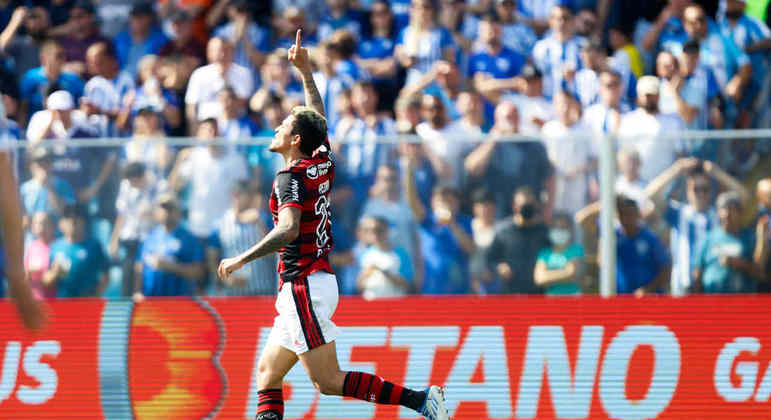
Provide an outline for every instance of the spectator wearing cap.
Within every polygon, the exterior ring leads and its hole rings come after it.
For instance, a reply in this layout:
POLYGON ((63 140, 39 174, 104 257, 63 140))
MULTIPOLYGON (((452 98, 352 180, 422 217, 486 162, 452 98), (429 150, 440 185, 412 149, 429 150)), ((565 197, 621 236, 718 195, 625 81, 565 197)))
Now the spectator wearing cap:
POLYGON ((88 203, 99 194, 113 171, 116 160, 115 154, 104 148, 84 147, 67 147, 66 142, 70 139, 84 139, 98 137, 98 132, 88 121, 86 116, 82 111, 74 109, 75 104, 72 96, 68 91, 59 90, 49 94, 46 103, 47 109, 35 113, 30 120, 27 130, 27 138, 34 146, 45 139, 53 140, 52 155, 51 160, 54 175, 61 177, 71 185, 75 191, 76 198, 79 203, 88 203))
POLYGON ((674 56, 665 51, 660 53, 657 59, 657 71, 662 79, 662 84, 660 104, 663 113, 678 113, 689 129, 696 129, 721 128, 723 119, 718 105, 720 90, 711 68, 700 65, 700 52, 698 43, 692 40, 686 42, 683 47, 683 52, 673 66, 674 56))
POLYGON ((635 200, 623 196, 619 196, 616 207, 619 224, 616 229, 617 276, 617 294, 633 294, 638 297, 663 291, 670 276, 671 270, 671 261, 664 244, 653 231, 641 223, 640 213, 635 200))
POLYGON ((536 136, 540 135, 541 129, 546 122, 554 118, 553 109, 552 104, 543 96, 543 78, 541 73, 534 64, 527 63, 522 69, 521 77, 516 79, 514 86, 518 92, 501 96, 501 102, 510 102, 516 106, 519 119, 518 124, 518 133, 529 136, 536 136))
POLYGON ((530 55, 535 44, 538 38, 532 28, 531 28, 520 19, 520 15, 517 11, 517 0, 495 0, 495 11, 501 22, 503 35, 502 40, 504 46, 526 57, 530 55))
POLYGON ((49 287, 57 287, 57 297, 67 298, 80 297, 101 297, 108 281, 107 271, 109 267, 109 260, 99 241, 88 236, 86 209, 80 206, 68 206, 62 211, 59 221, 59 229, 62 234, 62 238, 54 242, 50 248, 50 267, 43 276, 43 284, 49 287))
POLYGON ((16 75, 23 75, 28 71, 41 65, 40 60, 41 46, 47 38, 47 33, 51 25, 50 14, 44 6, 35 6, 31 7, 19 6, 15 10, 9 21, 0 34, 0 51, 6 58, 10 58, 13 62, 13 70, 16 75))
POLYGON ((351 7, 350 0, 327 0, 327 12, 322 14, 320 23, 318 29, 318 35, 319 39, 328 39, 335 30, 344 29, 352 33, 357 40, 362 39, 362 27, 364 20, 364 15, 351 7))
POLYGON ((442 60, 451 62, 455 62, 457 50, 451 33, 446 29, 438 25, 435 18, 436 12, 436 3, 432 0, 413 0, 410 7, 410 14, 409 25, 400 33, 394 53, 401 66, 407 71, 406 85, 418 82, 425 74, 429 73, 435 62, 442 60))
MULTIPOLYGON (((207 260, 210 272, 216 272, 219 261, 223 258, 229 258, 237 255, 257 243, 268 231, 267 226, 258 209, 261 201, 257 198, 260 194, 253 184, 242 180, 234 186, 230 207, 217 225, 210 242, 210 246, 207 250, 207 260)), ((217 279, 215 285, 209 290, 209 294, 229 296, 275 295, 277 290, 277 278, 275 257, 262 258, 226 279, 217 279)))
POLYGON ((31 179, 20 185, 20 194, 25 214, 28 218, 39 212, 44 212, 56 218, 66 206, 74 204, 76 200, 74 191, 68 182, 52 173, 51 151, 39 145, 29 153, 31 179))
POLYGON ((572 214, 583 208, 590 199, 590 188, 591 176, 597 167, 597 151, 593 148, 594 144, 590 136, 590 132, 581 120, 581 106, 573 96, 563 91, 554 96, 554 107, 557 118, 546 123, 542 129, 542 135, 550 161, 555 170, 554 210, 572 214))
POLYGON ((594 104, 584 109, 582 117, 586 125, 591 131, 593 135, 594 146, 596 150, 600 150, 601 144, 597 141, 609 134, 616 134, 619 128, 622 116, 631 109, 628 103, 622 100, 623 94, 622 82, 623 80, 621 74, 611 69, 606 68, 599 72, 598 101, 594 104))
POLYGON ((122 275, 122 296, 131 297, 135 291, 135 263, 137 259, 140 245, 155 225, 153 214, 156 201, 162 187, 156 180, 153 174, 147 170, 143 162, 128 162, 122 169, 122 179, 115 204, 117 215, 109 242, 108 251, 110 256, 115 259, 119 258, 122 275))
POLYGON ((25 243, 24 262, 24 268, 28 275, 29 283, 36 298, 41 299, 49 299, 57 297, 57 289, 55 285, 48 286, 44 284, 43 279, 50 267, 51 259, 50 249, 55 239, 56 231, 54 219, 51 215, 45 212, 38 212, 31 216, 31 225, 32 240, 25 243))
POLYGON ((378 110, 391 110, 397 97, 399 88, 396 76, 398 67, 394 52, 396 37, 393 12, 387 0, 376 0, 371 4, 370 15, 371 34, 359 43, 357 54, 358 58, 357 63, 373 77, 373 81, 379 93, 380 98, 378 110))
POLYGON ((138 62, 139 85, 135 90, 127 92, 123 97, 122 106, 115 123, 119 130, 126 131, 140 110, 148 108, 158 114, 161 121, 160 130, 171 133, 178 129, 182 123, 182 116, 179 99, 175 93, 163 86, 160 73, 161 59, 155 55, 146 55, 138 62))
POLYGON ((550 98, 560 90, 572 89, 572 80, 577 72, 582 66, 580 55, 581 46, 585 39, 574 34, 573 13, 567 6, 561 5, 552 7, 549 19, 549 26, 551 30, 546 36, 535 44, 532 54, 532 60, 543 75, 544 79, 543 93, 545 97, 550 98))
MULTIPOLYGON (((48 40, 41 45, 40 58, 41 66, 27 71, 20 80, 20 90, 26 117, 28 117, 41 110, 45 107, 44 100, 45 95, 51 87, 55 86, 62 90, 67 91, 76 101, 83 95, 84 82, 78 75, 64 70, 64 65, 66 61, 66 54, 60 43, 55 40, 48 40)), ((18 121, 25 121, 21 117, 18 121)))
POLYGON ((142 242, 139 252, 139 258, 135 265, 135 284, 133 297, 134 301, 143 301, 145 297, 164 296, 191 296, 196 292, 198 282, 205 276, 204 253, 202 242, 181 225, 181 211, 179 203, 174 195, 166 193, 159 196, 154 212, 157 225, 142 242))
POLYGON ((714 206, 713 180, 717 181, 721 189, 734 192, 745 202, 749 200, 749 193, 738 180, 728 174, 711 161, 703 161, 693 158, 685 158, 680 160, 650 182, 645 192, 653 199, 664 219, 671 228, 671 245, 674 263, 671 290, 673 294, 680 295, 691 291, 694 286, 691 281, 692 263, 698 243, 704 240, 718 224, 718 216, 714 206), (666 199, 660 195, 675 181, 682 176, 686 176, 686 203, 671 199, 666 199))
POLYGON ((269 52, 270 44, 270 32, 253 21, 249 2, 245 0, 232 0, 227 9, 228 22, 214 30, 214 36, 226 39, 233 43, 235 49, 233 62, 242 66, 256 69, 261 67, 265 60, 265 55, 269 52))
POLYGON ((624 115, 621 120, 618 135, 621 148, 634 147, 638 152, 642 161, 641 175, 642 179, 653 179, 671 165, 685 150, 685 145, 681 139, 672 139, 662 140, 660 136, 666 133, 678 132, 685 129, 685 125, 680 117, 675 114, 664 114, 660 112, 659 103, 660 82, 656 76, 644 76, 637 81, 637 94, 638 108, 624 115))
POLYGON ((484 95, 495 99, 500 91, 509 87, 514 77, 519 75, 522 67, 526 61, 526 57, 504 46, 502 36, 502 27, 497 16, 491 13, 482 17, 479 26, 479 43, 469 58, 467 75, 473 79, 474 87, 484 95))
POLYGON ((741 196, 735 192, 724 192, 717 197, 717 211, 719 219, 719 226, 709 232, 703 240, 698 244, 693 260, 693 279, 697 290, 706 293, 752 293, 757 291, 757 281, 764 278, 764 267, 759 266, 752 258, 757 248, 761 254, 766 241, 762 240, 757 241, 752 231, 744 228, 741 220, 742 202, 741 196))
POLYGON ((70 10, 67 22, 52 29, 48 35, 59 37, 66 56, 66 60, 65 69, 79 75, 84 78, 87 74, 95 75, 88 71, 86 64, 86 52, 89 47, 95 43, 100 42, 109 43, 108 39, 102 35, 96 19, 94 6, 90 0, 76 0, 73 4, 70 10))
POLYGON ((222 38, 215 37, 210 39, 207 48, 207 57, 210 64, 197 68, 190 77, 185 95, 186 113, 189 129, 195 128, 195 122, 207 115, 211 115, 212 110, 216 110, 219 105, 217 99, 219 92, 227 86, 232 87, 241 101, 246 101, 254 93, 254 80, 250 69, 237 64, 233 62, 233 45, 228 41, 222 38))
MULTIPOLYGON (((537 196, 547 196, 544 200, 544 214, 550 215, 554 200, 554 170, 549 160, 546 149, 542 141, 486 141, 474 148, 464 161, 464 166, 470 177, 470 182, 474 185, 483 185, 489 189, 493 195, 496 203, 496 216, 500 218, 511 214, 511 198, 519 187, 527 187, 537 196)), ((495 122, 490 132, 491 140, 511 135, 520 134, 519 127, 520 118, 516 107, 512 102, 504 101, 497 106, 495 112, 495 122)))
POLYGON ((172 39, 165 43, 158 52, 158 56, 169 58, 173 60, 183 61, 186 68, 194 69, 202 65, 205 59, 204 48, 202 42, 197 39, 194 35, 192 17, 187 11, 179 10, 172 13, 169 18, 171 25, 172 39))
POLYGON ((178 192, 189 184, 190 188, 188 207, 188 226, 192 233, 203 241, 209 238, 217 223, 228 210, 233 189, 239 180, 246 179, 248 175, 246 163, 243 157, 224 146, 215 143, 215 139, 219 136, 217 120, 207 119, 198 123, 197 132, 197 139, 200 146, 189 148, 180 152, 169 176, 170 186, 178 192), (216 180, 217 186, 212 185, 212 180, 216 180))
POLYGON ((116 52, 121 69, 126 71, 133 75, 137 75, 137 64, 142 57, 148 54, 157 54, 161 48, 165 45, 168 40, 161 29, 156 23, 156 14, 152 4, 148 2, 142 2, 134 5, 130 12, 129 27, 117 35, 114 42, 116 52))

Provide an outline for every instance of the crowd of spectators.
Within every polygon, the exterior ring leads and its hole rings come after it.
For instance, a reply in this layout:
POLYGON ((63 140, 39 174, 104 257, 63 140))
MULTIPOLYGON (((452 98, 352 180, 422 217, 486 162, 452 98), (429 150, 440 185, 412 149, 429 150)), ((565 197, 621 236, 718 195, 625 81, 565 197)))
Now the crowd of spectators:
POLYGON ((252 138, 270 136, 293 107, 303 103, 303 90, 286 57, 298 27, 315 65, 314 78, 323 99, 337 169, 332 203, 334 248, 331 258, 343 293, 370 299, 408 294, 579 294, 597 291, 600 150, 613 138, 617 157, 617 288, 619 293, 744 293, 770 290, 771 141, 746 139, 696 140, 671 135, 686 130, 771 128, 769 57, 771 41, 765 0, 658 1, 608 0, 161 0, 0 0, 0 127, 3 139, 27 140, 28 146, 15 150, 27 231, 25 267, 39 297, 100 296, 117 283, 117 295, 141 300, 149 296, 274 294, 277 286, 274 258, 262 258, 223 283, 216 275, 218 259, 239 253, 261 238, 273 223, 265 201, 283 159, 252 138), (124 138, 121 148, 97 146, 102 138, 124 138), (179 136, 194 139, 188 147, 168 143, 166 139, 179 136), (525 141, 495 141, 514 135, 529 136, 525 141), (420 141, 394 142, 399 135, 410 135, 420 141), (87 142, 73 148, 73 138, 87 142))

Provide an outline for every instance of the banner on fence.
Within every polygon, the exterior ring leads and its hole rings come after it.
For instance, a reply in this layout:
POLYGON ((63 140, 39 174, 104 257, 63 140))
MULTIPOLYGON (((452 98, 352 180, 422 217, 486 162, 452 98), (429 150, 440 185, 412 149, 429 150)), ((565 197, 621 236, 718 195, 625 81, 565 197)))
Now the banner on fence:
MULTIPOLYGON (((344 329, 336 344, 342 369, 369 371, 414 388, 425 388, 429 383, 445 385, 453 419, 742 419, 771 419, 771 297, 705 297, 641 299, 477 297, 414 298, 368 302, 344 298, 333 320, 344 329)), ((253 418, 256 408, 256 370, 259 353, 268 336, 275 312, 271 298, 209 298, 197 300, 177 299, 149 300, 140 304, 101 300, 64 300, 48 302, 52 320, 46 330, 33 334, 24 331, 8 301, 0 302, 0 419, 152 419, 253 418)), ((299 363, 287 375, 284 387, 287 419, 415 419, 419 415, 401 407, 373 405, 339 397, 320 396, 312 387, 299 363)))

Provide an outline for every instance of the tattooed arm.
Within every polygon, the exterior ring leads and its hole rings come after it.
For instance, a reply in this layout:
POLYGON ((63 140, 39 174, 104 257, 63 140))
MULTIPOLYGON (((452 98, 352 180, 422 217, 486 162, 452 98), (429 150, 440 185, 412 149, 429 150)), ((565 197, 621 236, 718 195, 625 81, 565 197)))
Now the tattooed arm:
POLYGON ((292 206, 287 206, 279 212, 277 225, 260 241, 255 245, 246 251, 236 257, 223 259, 220 265, 218 271, 220 278, 224 280, 232 273, 236 271, 246 264, 256 259, 272 253, 278 251, 288 245, 299 236, 299 229, 301 216, 301 212, 300 208, 292 206))
POLYGON ((289 49, 288 54, 288 58, 300 72, 302 79, 304 88, 306 105, 318 112, 325 117, 324 105, 321 97, 313 79, 308 51, 306 48, 301 47, 301 34, 302 30, 298 29, 296 35, 296 44, 289 49))

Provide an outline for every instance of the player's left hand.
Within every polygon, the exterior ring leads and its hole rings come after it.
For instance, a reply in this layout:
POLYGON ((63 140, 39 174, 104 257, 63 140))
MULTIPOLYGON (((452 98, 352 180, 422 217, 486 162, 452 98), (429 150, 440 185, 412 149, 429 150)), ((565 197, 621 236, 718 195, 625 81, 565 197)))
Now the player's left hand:
POLYGON ((221 280, 226 281, 232 273, 240 269, 244 264, 241 260, 236 257, 231 258, 226 258, 221 261, 218 268, 218 274, 221 280))

